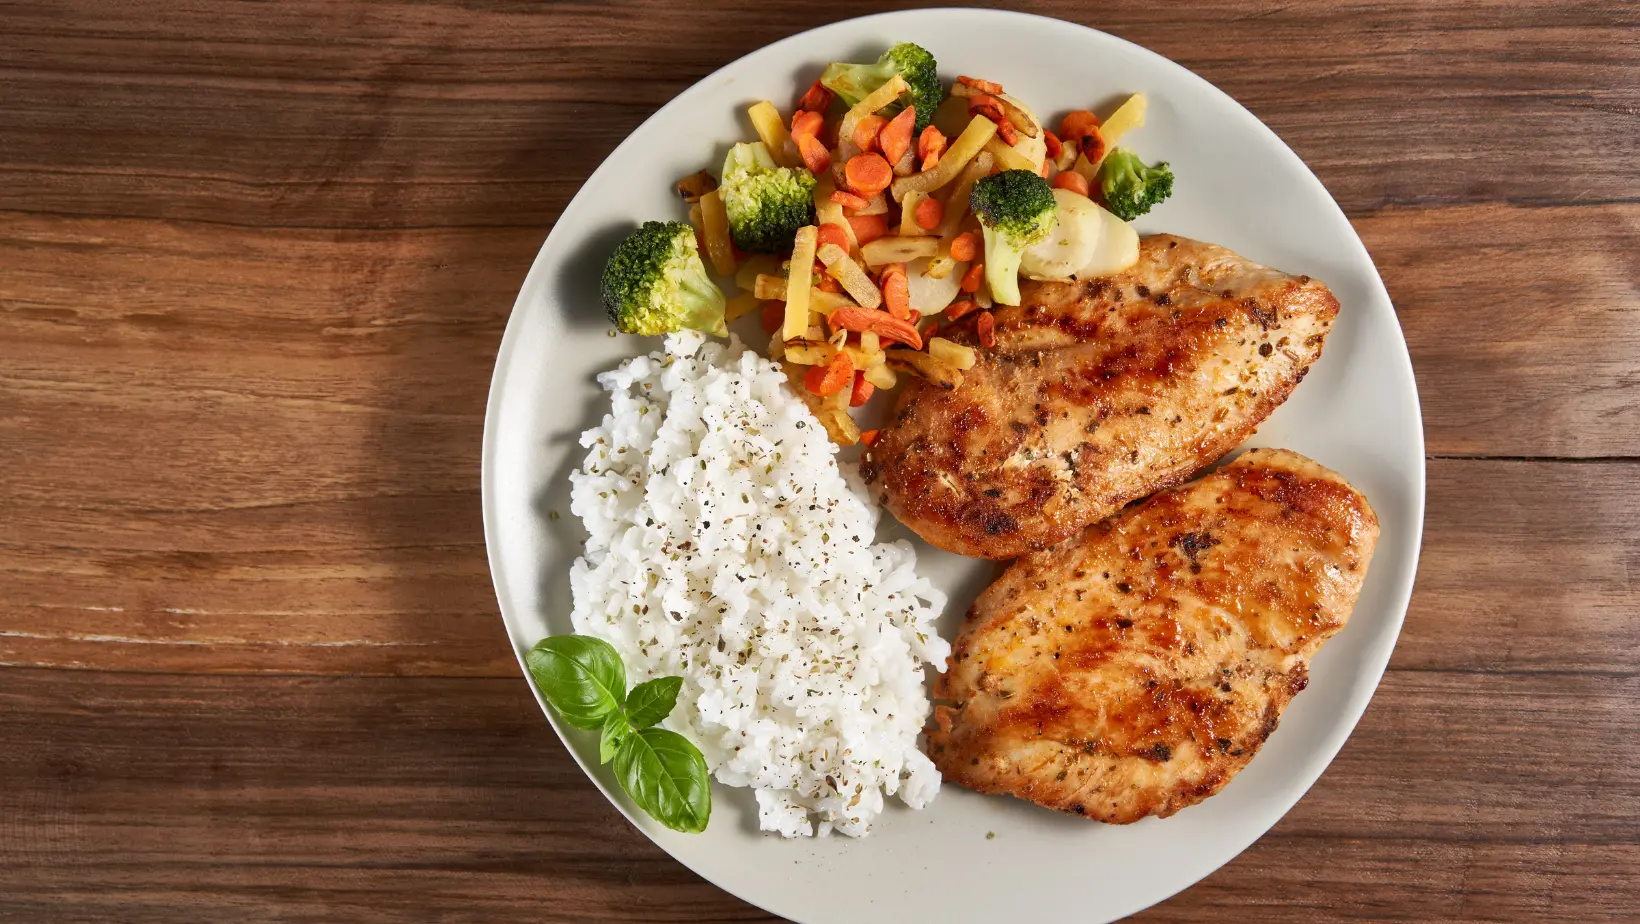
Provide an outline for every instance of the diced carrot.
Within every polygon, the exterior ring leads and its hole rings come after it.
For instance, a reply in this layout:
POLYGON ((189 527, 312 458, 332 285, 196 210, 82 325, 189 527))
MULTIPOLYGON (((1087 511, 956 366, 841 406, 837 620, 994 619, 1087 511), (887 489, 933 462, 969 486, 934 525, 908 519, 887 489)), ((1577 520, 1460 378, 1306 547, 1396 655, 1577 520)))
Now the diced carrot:
POLYGON ((1051 131, 1044 130, 1044 140, 1047 158, 1056 162, 1061 155, 1063 149, 1063 145, 1059 137, 1051 131))
POLYGON ((996 347, 995 324, 994 315, 989 311, 984 311, 979 314, 976 323, 976 331, 982 346, 988 349, 996 347))
POLYGON ((884 215, 873 215, 847 216, 847 220, 854 231, 857 242, 862 246, 884 236, 888 230, 888 225, 884 215))
POLYGON ((1078 110, 1068 113, 1062 120, 1058 134, 1058 138, 1065 143, 1080 144, 1081 139, 1091 132, 1096 132, 1102 123, 1098 117, 1090 111, 1084 110, 1078 110))
POLYGON ((1055 176, 1051 184, 1056 188, 1063 189, 1085 197, 1090 196, 1090 185, 1087 179, 1075 170, 1067 170, 1055 176))
POLYGON ((973 260, 979 251, 973 232, 964 232, 953 239, 950 246, 950 254, 953 259, 959 262, 967 262, 973 260))
POLYGON ((918 138, 917 153, 925 171, 932 168, 932 165, 937 164, 939 157, 944 151, 948 143, 945 135, 935 125, 928 125, 918 138))
POLYGON ((868 197, 881 193, 890 186, 894 178, 893 172, 889 162, 880 154, 867 152, 851 157, 845 165, 845 177, 850 188, 858 194, 868 197))
POLYGON ((841 294, 844 290, 840 282, 826 273, 820 273, 814 286, 824 292, 841 294))
POLYGON ((762 327, 765 333, 772 334, 781 328, 783 322, 785 309, 784 302, 776 300, 768 300, 762 307, 760 318, 762 327))
POLYGON ((1097 165, 1103 158, 1106 146, 1100 131, 1096 128, 1080 139, 1080 153, 1089 163, 1097 165))
POLYGON ((960 75, 957 79, 959 83, 972 88, 986 94, 997 95, 1003 93, 1002 85, 991 81, 960 75))
POLYGON ((851 384, 855 371, 848 352, 839 350, 826 365, 811 367, 806 373, 804 379, 805 386, 811 393, 824 397, 835 395, 851 384))
POLYGON ((915 220, 918 226, 925 230, 933 230, 940 224, 944 216, 944 205, 942 200, 930 197, 922 200, 916 207, 915 220))
POLYGON ((863 372, 855 372, 853 387, 850 402, 850 407, 859 407, 865 404, 873 394, 875 387, 871 382, 865 380, 863 372))
POLYGON ((830 106, 835 94, 817 79, 799 100, 797 104, 798 108, 820 113, 825 112, 830 106))
POLYGON ((948 321, 954 321, 973 311, 978 305, 972 300, 965 299, 954 302, 946 308, 944 317, 948 321))
POLYGON ((824 121, 823 117, 819 112, 800 110, 794 113, 792 120, 791 134, 794 138, 800 135, 818 136, 824 121))
POLYGON ((960 284, 960 291, 970 294, 977 292, 983 278, 984 263, 974 262, 963 277, 960 284))
POLYGON ((916 116, 915 107, 908 106, 883 127, 878 138, 878 144, 889 164, 898 163, 912 144, 916 116))
POLYGON ((817 246, 823 246, 828 243, 834 244, 845 251, 850 249, 848 230, 838 223, 825 223, 818 226, 817 246))
POLYGON ((905 266, 902 262, 889 265, 883 270, 880 283, 885 307, 892 316, 902 319, 908 318, 910 313, 909 288, 905 266))
POLYGON ((861 119, 857 124, 852 136, 853 143, 863 152, 871 151, 877 149, 877 140, 878 134, 889 121, 883 117, 875 114, 870 114, 861 119))
POLYGON ((1051 180, 1057 169, 1051 159, 1045 158, 1037 171, 1042 178, 1051 180))
POLYGON ((830 201, 837 203, 848 209, 857 210, 866 208, 870 206, 870 200, 842 190, 835 190, 830 195, 830 201))
POLYGON ((859 438, 859 442, 866 447, 872 446, 880 437, 880 429, 873 429, 871 430, 862 431, 859 438))
POLYGON ((797 146, 807 168, 812 173, 816 175, 822 174, 832 166, 830 152, 813 134, 794 135, 797 146))

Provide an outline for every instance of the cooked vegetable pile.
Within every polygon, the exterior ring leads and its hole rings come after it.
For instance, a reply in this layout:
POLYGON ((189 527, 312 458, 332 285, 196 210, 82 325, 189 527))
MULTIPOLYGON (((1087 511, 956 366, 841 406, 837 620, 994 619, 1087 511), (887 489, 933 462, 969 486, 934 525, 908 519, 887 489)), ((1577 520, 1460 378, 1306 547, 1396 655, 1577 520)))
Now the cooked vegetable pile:
POLYGON ((771 101, 759 101, 747 111, 757 138, 733 145, 717 180, 705 171, 680 180, 677 189, 690 206, 690 223, 647 223, 617 249, 604 276, 604 305, 620 331, 649 335, 686 328, 722 333, 723 323, 757 311, 771 340, 769 351, 837 443, 871 442, 875 431, 862 433, 848 413, 909 372, 943 388, 957 388, 981 350, 996 346, 997 325, 992 306, 1020 304, 1019 279, 1089 279, 1120 272, 1137 260, 1137 235, 1127 223, 1169 198, 1174 176, 1166 162, 1151 166, 1116 143, 1145 123, 1146 99, 1136 93, 1103 120, 1089 109, 1067 113, 1054 131, 996 82, 961 75, 947 88, 928 49, 902 41, 872 63, 832 63, 799 98, 788 120, 771 101), (739 293, 726 300, 706 272, 734 280, 739 293))

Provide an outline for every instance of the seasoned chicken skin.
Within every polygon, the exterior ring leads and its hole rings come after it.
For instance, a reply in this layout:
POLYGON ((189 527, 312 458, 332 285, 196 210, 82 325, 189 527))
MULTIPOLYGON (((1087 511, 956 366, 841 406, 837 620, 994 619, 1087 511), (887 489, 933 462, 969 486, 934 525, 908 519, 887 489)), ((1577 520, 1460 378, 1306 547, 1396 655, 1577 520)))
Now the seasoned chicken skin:
POLYGON ((1377 519, 1365 498, 1334 473, 1303 457, 1283 450, 1254 450, 1198 481, 1160 495, 1097 525, 1062 545, 1018 559, 974 604, 953 648, 949 670, 935 684, 937 706, 925 747, 945 779, 983 792, 1009 794, 1058 810, 1106 822, 1129 823, 1149 815, 1167 817, 1216 793, 1253 758, 1294 695, 1306 687, 1308 659, 1345 624, 1360 592, 1378 533, 1377 519))
MULTIPOLYGON (((979 361, 950 392, 918 379, 902 390, 893 418, 861 463, 867 484, 879 485, 889 511, 934 546, 969 556, 1005 560, 1059 542, 1137 499, 1182 482, 1238 445, 1289 396, 1319 356, 1339 304, 1324 284, 1248 262, 1222 247, 1160 234, 1142 240, 1138 264, 1117 276, 1074 283, 1032 282, 1023 285, 1021 307, 999 307, 995 314, 996 349, 978 349, 979 361)), ((976 345, 972 315, 950 337, 976 345)))

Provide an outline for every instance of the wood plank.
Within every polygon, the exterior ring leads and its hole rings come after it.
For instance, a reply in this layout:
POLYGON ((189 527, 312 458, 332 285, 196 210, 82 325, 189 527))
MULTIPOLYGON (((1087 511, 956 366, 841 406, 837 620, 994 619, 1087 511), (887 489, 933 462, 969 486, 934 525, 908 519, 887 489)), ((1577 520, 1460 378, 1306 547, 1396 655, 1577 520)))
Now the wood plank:
POLYGON ((1426 529, 1413 598, 1391 668, 1477 671, 1634 673, 1640 662, 1640 606, 1635 581, 1640 572, 1640 517, 1633 500, 1640 495, 1640 464, 1444 461, 1429 462, 1426 529))
MULTIPOLYGON (((350 920, 745 921, 770 919, 707 885, 663 855, 605 803, 560 747, 519 679, 215 677, 0 669, 0 779, 0 918, 30 920, 108 917, 134 922, 232 914, 237 920, 350 920)), ((1239 860, 1138 920, 1267 919, 1278 922, 1479 920, 1620 921, 1640 900, 1640 881, 1623 874, 1640 861, 1640 734, 1640 677, 1603 681, 1569 675, 1485 676, 1445 672, 1393 672, 1340 758, 1293 813, 1239 860)))
POLYGON ((1428 449, 1432 454, 1577 457, 1640 456, 1640 204, 1530 209, 1496 205, 1420 211, 1399 210, 1358 218, 1354 223, 1375 260, 1398 312, 1418 380, 1428 449))
MULTIPOLYGON (((646 4, 554 4, 550 12, 507 5, 384 3, 344 12, 318 0, 238 7, 231 17, 78 1, 69 3, 11 3, 0 45, 0 97, 25 102, 8 107, 0 172, 0 207, 72 214, 182 218, 260 226, 391 227, 547 224, 601 159, 652 111, 726 61, 803 29, 881 8, 861 1, 827 6, 772 0, 750 17, 740 8, 700 6, 685 17, 651 15, 646 4)), ((1631 4, 1447 0, 1374 4, 1280 4, 1250 0, 1188 8, 1125 0, 1096 7, 1059 0, 1020 7, 1105 29, 1169 55, 1238 98, 1292 144, 1352 214, 1398 205, 1483 202, 1539 203, 1635 201, 1640 169, 1629 114, 1640 104, 1640 46, 1608 37, 1640 26, 1640 10, 1631 4)))

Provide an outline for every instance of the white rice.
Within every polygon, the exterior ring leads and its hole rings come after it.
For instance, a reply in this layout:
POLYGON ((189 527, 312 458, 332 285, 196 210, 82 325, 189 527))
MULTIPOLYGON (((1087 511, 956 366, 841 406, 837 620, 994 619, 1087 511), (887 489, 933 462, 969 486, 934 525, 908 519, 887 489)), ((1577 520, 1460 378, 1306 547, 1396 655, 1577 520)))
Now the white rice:
POLYGON ((719 782, 755 789, 761 828, 785 835, 866 834, 889 794, 918 809, 937 793, 941 777, 916 744, 929 712, 922 665, 944 666, 949 649, 931 624, 945 606, 945 596, 915 573, 915 553, 907 543, 873 544, 878 515, 853 467, 838 465, 835 446, 803 402, 789 391, 780 368, 731 339, 727 346, 690 332, 668 336, 664 352, 637 357, 598 378, 612 398, 612 412, 580 439, 591 452, 572 477, 572 507, 591 535, 572 571, 575 631, 607 639, 622 653, 632 685, 653 676, 678 675, 685 679, 678 707, 665 724, 696 741, 719 782))

